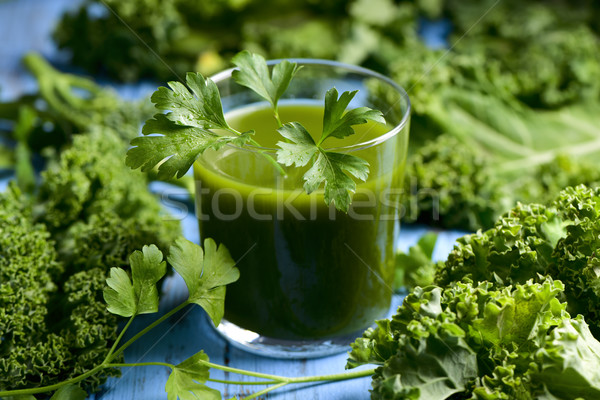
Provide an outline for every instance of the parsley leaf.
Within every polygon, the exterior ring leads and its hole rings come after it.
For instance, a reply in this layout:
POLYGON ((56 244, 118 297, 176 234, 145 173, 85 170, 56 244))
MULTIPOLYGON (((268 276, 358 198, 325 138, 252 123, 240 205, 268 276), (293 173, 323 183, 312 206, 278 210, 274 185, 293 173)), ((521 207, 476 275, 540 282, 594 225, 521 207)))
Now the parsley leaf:
POLYGON ((209 361, 208 357, 202 350, 200 352, 180 363, 173 369, 166 383, 165 389, 168 395, 168 400, 195 400, 199 399, 214 400, 221 400, 221 394, 216 390, 209 388, 204 383, 209 379, 209 368, 204 364, 198 361, 209 361))
POLYGON ((291 122, 283 125, 283 126, 277 130, 283 136, 291 141, 293 143, 281 142, 276 143, 282 149, 277 151, 277 161, 286 165, 286 166, 290 166, 294 164, 299 167, 304 166, 310 161, 318 150, 317 146, 313 139, 306 129, 299 122, 291 122))
POLYGON ((158 179, 168 179, 176 175, 179 179, 187 172, 197 158, 206 150, 210 148, 217 150, 229 142, 242 147, 251 137, 254 132, 250 131, 237 135, 221 135, 214 133, 209 129, 218 129, 236 132, 228 126, 224 116, 219 92, 215 83, 198 73, 188 73, 186 79, 187 87, 179 82, 169 82, 169 88, 161 87, 153 94, 151 98, 157 109, 170 111, 165 114, 159 113, 145 123, 142 132, 145 136, 134 138, 131 142, 133 147, 127 153, 126 164, 133 169, 141 167, 142 171, 146 172, 158 165, 158 179))
POLYGON ((356 184, 343 170, 364 181, 367 178, 369 170, 367 161, 353 155, 324 151, 320 148, 318 157, 311 168, 304 175, 305 182, 304 187, 307 193, 310 193, 318 188, 322 182, 325 182, 324 191, 324 199, 327 204, 334 203, 336 208, 341 211, 347 212, 352 199, 350 194, 355 192, 356 184))
MULTIPOLYGON (((85 400, 87 397, 87 392, 80 387, 75 385, 66 385, 57 390, 49 400, 85 400)), ((32 396, 33 400, 36 398, 32 396)))
POLYGON ((278 101, 288 87, 292 79, 301 67, 294 63, 284 60, 274 66, 270 77, 268 67, 265 60, 262 56, 246 51, 242 51, 233 57, 232 61, 239 69, 233 71, 232 76, 237 83, 252 90, 269 102, 276 110, 278 101))
POLYGON ((184 280, 189 292, 189 302, 200 305, 208 314, 216 326, 219 324, 224 314, 225 285, 236 281, 239 277, 239 272, 227 249, 222 245, 217 248, 216 244, 211 238, 204 240, 204 250, 199 246, 181 237, 171 246, 168 261, 184 280))
POLYGON ((110 269, 110 274, 106 281, 108 287, 103 291, 104 298, 108 306, 107 308, 109 312, 122 316, 127 317, 133 316, 136 311, 136 302, 134 289, 130 279, 124 269, 114 267, 110 269))
POLYGON ((166 264, 163 260, 163 253, 154 245, 144 246, 141 251, 136 251, 131 254, 130 259, 131 271, 134 291, 137 301, 137 314, 153 313, 158 311, 159 296, 156 283, 166 274, 166 264))
POLYGON ((351 92, 347 91, 342 93, 338 99, 338 92, 336 88, 332 88, 327 91, 325 98, 325 102, 323 124, 323 131, 319 144, 328 137, 343 138, 355 133, 352 126, 366 123, 369 120, 385 124, 385 119, 380 111, 371 109, 367 107, 358 107, 345 112, 347 107, 358 91, 356 90, 351 92))
POLYGON ((168 114, 156 114, 153 119, 148 120, 145 124, 142 131, 143 135, 151 135, 134 138, 130 143, 134 146, 127 153, 126 164, 133 169, 138 168, 145 172, 150 170, 158 164, 158 179, 167 179, 176 175, 179 179, 185 174, 200 155, 209 148, 217 150, 229 143, 239 146, 243 146, 255 132, 249 131, 239 135, 219 135, 206 129, 196 126, 189 126, 177 124, 169 119, 168 114), (158 132, 160 136, 152 135, 158 132))
POLYGON ((169 82, 168 84, 171 90, 165 87, 161 87, 152 95, 151 100, 159 110, 171 111, 166 114, 169 120, 176 122, 182 125, 199 127, 205 129, 225 129, 229 128, 224 117, 222 107, 220 96, 217 86, 212 80, 205 78, 199 73, 188 73, 186 76, 186 82, 190 90, 186 86, 179 82, 169 82))
POLYGON ((278 131, 284 138, 288 139, 291 143, 281 141, 276 144, 281 148, 277 151, 277 160, 287 166, 294 165, 298 167, 305 166, 313 159, 313 164, 304 176, 305 183, 304 188, 307 193, 314 192, 324 181, 324 199, 327 204, 333 203, 338 210, 347 212, 351 201, 351 193, 355 193, 356 185, 352 178, 344 171, 363 181, 367 179, 369 171, 369 165, 367 161, 353 155, 327 151, 319 144, 329 136, 341 138, 354 133, 352 125, 365 123, 369 120, 379 121, 383 120, 381 113, 364 107, 352 110, 342 115, 344 110, 356 92, 343 92, 338 101, 338 91, 334 88, 327 92, 325 103, 325 113, 323 123, 323 133, 320 141, 316 144, 308 131, 298 122, 285 123, 278 131))
POLYGON ((126 271, 120 268, 111 268, 109 277, 106 281, 108 286, 104 291, 104 298, 108 306, 108 311, 124 317, 128 317, 139 314, 152 313, 158 311, 158 292, 155 284, 166 274, 166 264, 163 260, 162 252, 154 245, 143 247, 142 251, 135 251, 130 257, 130 262, 132 273, 132 279, 130 279, 126 271))
POLYGON ((276 144, 281 148, 277 151, 277 161, 288 166, 294 165, 301 167, 306 165, 313 160, 313 164, 304 175, 304 189, 309 194, 318 188, 324 181, 324 198, 327 205, 333 203, 339 211, 347 212, 351 201, 351 193, 355 193, 356 185, 353 180, 345 171, 356 178, 366 181, 369 171, 369 165, 366 160, 349 154, 328 151, 321 146, 322 142, 329 137, 343 138, 354 133, 353 125, 363 124, 370 120, 381 123, 385 123, 382 113, 367 107, 361 107, 344 112, 347 106, 358 91, 344 92, 338 97, 337 89, 333 88, 326 92, 323 125, 323 130, 320 141, 316 143, 308 131, 298 122, 287 123, 280 127, 277 131, 290 142, 281 141, 276 144))

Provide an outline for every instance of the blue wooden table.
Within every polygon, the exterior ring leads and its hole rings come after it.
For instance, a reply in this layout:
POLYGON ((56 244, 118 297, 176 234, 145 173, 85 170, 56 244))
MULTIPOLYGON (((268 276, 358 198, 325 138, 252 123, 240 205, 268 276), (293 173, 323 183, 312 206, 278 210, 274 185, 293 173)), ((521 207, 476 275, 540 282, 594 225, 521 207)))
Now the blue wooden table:
MULTIPOLYGON (((278 360, 253 355, 232 347, 213 330, 200 307, 191 307, 183 310, 137 342, 124 353, 127 362, 161 361, 176 364, 203 349, 213 362, 238 368, 286 376, 301 376, 331 374, 343 372, 346 361, 346 354, 307 360, 278 360)), ((0 0, 0 100, 12 99, 23 93, 35 90, 35 82, 20 65, 20 59, 28 51, 36 51, 53 61, 66 61, 65 55, 58 52, 50 37, 53 26, 64 11, 77 8, 79 0, 0 0)), ((122 370, 122 378, 109 380, 94 398, 106 400, 166 399, 164 389, 169 371, 161 367, 141 367, 122 370)), ((281 400, 301 399, 360 400, 369 398, 370 377, 328 384, 306 384, 288 387, 268 394, 265 398, 281 400)), ((186 289, 180 277, 171 277, 165 282, 164 293, 161 303, 161 312, 165 312, 186 299, 186 289)), ((196 219, 191 210, 183 212, 177 207, 172 214, 182 220, 185 236, 195 242, 199 241, 196 219)), ((434 259, 443 259, 450 250, 457 237, 462 235, 458 232, 441 232, 434 254, 434 259)), ((238 395, 242 397, 263 388, 259 386, 210 384, 222 392, 225 399, 238 395)), ((399 248, 406 250, 417 241, 427 227, 403 227, 398 244, 399 248)), ((147 94, 148 86, 131 85, 127 86, 115 86, 122 95, 129 98, 147 94)), ((139 317, 128 332, 133 333, 145 326, 157 317, 152 315, 139 317)), ((246 381, 254 379, 213 371, 211 378, 246 381)), ((151 189, 161 192, 165 186, 155 185, 151 189)))

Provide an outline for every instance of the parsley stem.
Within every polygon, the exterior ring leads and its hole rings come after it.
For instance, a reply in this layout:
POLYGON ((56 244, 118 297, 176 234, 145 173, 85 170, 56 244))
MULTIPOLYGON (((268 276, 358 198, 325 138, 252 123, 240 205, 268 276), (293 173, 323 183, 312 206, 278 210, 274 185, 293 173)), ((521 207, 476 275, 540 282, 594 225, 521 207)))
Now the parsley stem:
POLYGON ((278 382, 285 381, 286 378, 281 376, 269 374, 260 373, 231 367, 224 366, 219 364, 212 363, 208 361, 199 360, 197 361, 201 363, 212 368, 229 372, 237 374, 249 376, 266 379, 272 380, 278 382))
MULTIPOLYGON (((253 139, 249 139, 248 142, 257 147, 259 147, 256 151, 264 156, 275 168, 280 174, 284 176, 287 174, 286 172, 280 164, 270 155, 265 151, 266 150, 260 149, 261 146, 262 147, 257 141, 253 139)), ((229 128, 226 130, 237 135, 241 135, 242 134, 238 131, 232 128, 229 128)))
POLYGON ((112 354, 113 354, 125 333, 130 326, 133 321, 136 315, 132 315, 134 316, 131 316, 113 344, 109 352, 102 363, 107 362, 111 359, 112 354))
POLYGON ((165 314, 161 317, 138 333, 130 339, 117 350, 114 352, 109 361, 113 359, 124 351, 128 347, 137 340, 158 325, 191 303, 189 301, 185 301, 165 314))
POLYGON ((260 373, 224 366, 206 361, 200 359, 199 362, 211 368, 222 370, 228 372, 249 376, 272 380, 277 382, 298 383, 325 381, 335 381, 352 379, 374 375, 375 369, 362 370, 328 375, 322 375, 302 377, 285 377, 276 375, 260 373))
MULTIPOLYGON (((176 366, 172 364, 161 362, 142 362, 138 363, 114 363, 106 364, 106 367, 113 367, 117 368, 126 367, 153 366, 160 366, 169 368, 173 370, 176 366)), ((208 381, 218 383, 236 385, 270 385, 275 384, 280 382, 275 380, 259 381, 239 381, 225 380, 209 378, 208 381)))
POLYGON ((142 362, 138 363, 111 363, 106 366, 118 368, 125 367, 151 366, 161 366, 173 369, 175 368, 175 365, 167 363, 161 362, 142 362))
POLYGON ((366 370, 347 372, 327 375, 313 376, 302 377, 292 378, 286 378, 289 383, 303 383, 307 382, 330 381, 337 381, 355 379, 363 377, 372 376, 375 372, 375 368, 366 370))
POLYGON ((65 381, 56 384, 45 386, 38 387, 34 388, 11 390, 5 391, 0 391, 0 398, 18 396, 38 394, 52 391, 57 390, 64 386, 77 383, 95 374, 101 370, 106 368, 109 366, 103 363, 99 365, 85 373, 65 381))
POLYGON ((254 399, 258 397, 271 391, 275 390, 288 384, 288 382, 282 382, 264 389, 249 396, 244 398, 244 400, 249 400, 254 399))
POLYGON ((277 123, 279 128, 281 128, 283 125, 279 115, 278 108, 276 105, 273 109, 273 111, 274 117, 277 123))
POLYGON ((274 384, 279 382, 277 381, 270 380, 266 381, 239 381, 223 380, 219 379, 209 378, 208 381, 218 383, 236 385, 269 385, 274 384))

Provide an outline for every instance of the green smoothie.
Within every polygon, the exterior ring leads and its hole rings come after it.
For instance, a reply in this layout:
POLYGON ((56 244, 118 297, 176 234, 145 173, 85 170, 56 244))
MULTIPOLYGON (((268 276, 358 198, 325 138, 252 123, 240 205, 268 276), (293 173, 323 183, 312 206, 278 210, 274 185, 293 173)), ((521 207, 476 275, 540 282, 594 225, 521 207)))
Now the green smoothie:
MULTIPOLYGON (((388 311, 392 293, 391 284, 394 272, 394 241, 399 229, 397 204, 400 193, 408 137, 404 131, 380 143, 368 145, 350 153, 368 160, 370 167, 369 180, 358 183, 350 210, 347 214, 325 204, 322 189, 307 195, 302 189, 304 169, 289 167, 284 177, 265 159, 265 154, 275 155, 273 150, 252 150, 229 147, 216 151, 209 150, 193 165, 197 187, 197 212, 201 234, 227 246, 241 273, 239 281, 227 287, 225 318, 232 323, 265 336, 283 339, 311 339, 349 334, 363 330, 388 311)), ((276 132, 277 126, 270 107, 256 105, 236 110, 225 115, 229 124, 240 131, 256 129, 255 140, 265 147, 274 149, 282 137, 276 132)), ((300 121, 316 139, 321 135, 323 107, 308 103, 281 103, 279 109, 282 122, 300 121)), ((355 126, 356 133, 344 139, 331 140, 327 144, 339 147, 368 142, 385 134, 391 127, 370 122, 355 126)))

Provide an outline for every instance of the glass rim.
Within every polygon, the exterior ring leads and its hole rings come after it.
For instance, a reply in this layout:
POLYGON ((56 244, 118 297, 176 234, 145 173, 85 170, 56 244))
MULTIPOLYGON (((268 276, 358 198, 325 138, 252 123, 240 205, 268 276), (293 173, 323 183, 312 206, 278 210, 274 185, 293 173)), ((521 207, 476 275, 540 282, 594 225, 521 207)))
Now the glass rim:
MULTIPOLYGON (((307 58, 287 58, 283 59, 277 59, 267 60, 267 65, 272 66, 284 61, 294 62, 300 65, 320 66, 338 68, 344 69, 350 72, 359 74, 378 79, 394 89, 406 103, 406 110, 403 111, 401 121, 383 134, 375 138, 362 142, 346 146, 327 148, 328 151, 342 151, 349 152, 361 150, 372 147, 384 142, 402 132, 408 122, 411 111, 411 104, 410 99, 405 89, 388 77, 375 71, 359 66, 331 60, 307 58)), ((212 75, 210 79, 216 84, 232 78, 232 72, 237 69, 235 66, 212 75)), ((274 152, 278 150, 277 148, 267 147, 263 147, 252 145, 246 145, 242 148, 236 147, 236 148, 249 151, 265 151, 274 152)))

